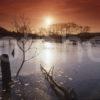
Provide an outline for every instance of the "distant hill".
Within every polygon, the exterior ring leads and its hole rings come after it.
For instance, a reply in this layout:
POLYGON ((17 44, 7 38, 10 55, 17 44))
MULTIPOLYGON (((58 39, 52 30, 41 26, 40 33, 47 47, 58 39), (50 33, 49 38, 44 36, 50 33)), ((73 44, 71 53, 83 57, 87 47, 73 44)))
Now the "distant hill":
MULTIPOLYGON (((24 36, 24 34, 22 33, 18 33, 9 31, 6 29, 2 27, 0 27, 0 38, 7 36, 16 38, 20 38, 24 36)), ((38 35, 30 33, 29 32, 29 37, 35 38, 39 36, 38 35)))
POLYGON ((8 35, 9 31, 2 27, 0 27, 0 37, 7 35, 8 35))
POLYGON ((3 33, 8 32, 5 28, 1 27, 0 28, 0 33, 3 33))
POLYGON ((13 32, 11 32, 6 29, 2 27, 0 27, 0 38, 7 36, 12 36, 13 38, 13 32))

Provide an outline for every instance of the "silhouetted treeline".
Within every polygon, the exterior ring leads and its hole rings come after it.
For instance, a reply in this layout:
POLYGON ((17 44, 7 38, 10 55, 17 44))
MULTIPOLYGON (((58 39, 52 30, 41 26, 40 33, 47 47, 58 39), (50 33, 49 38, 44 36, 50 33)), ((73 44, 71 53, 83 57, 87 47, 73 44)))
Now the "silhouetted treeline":
POLYGON ((79 37, 81 41, 87 41, 97 36, 100 36, 100 33, 81 33, 77 35, 78 37, 78 39, 79 37))
MULTIPOLYGON (((93 32, 95 33, 86 32, 82 32, 84 33, 74 34, 66 34, 66 35, 55 33, 49 34, 45 36, 46 35, 40 35, 37 33, 31 34, 33 33, 28 33, 28 37, 30 37, 34 39, 46 39, 44 40, 49 41, 62 42, 64 40, 68 39, 77 38, 81 41, 89 41, 87 40, 94 38, 92 37, 100 36, 100 32, 97 33, 93 32)), ((11 32, 1 27, 0 28, 0 38, 7 36, 17 38, 15 39, 20 38, 24 37, 24 34, 23 33, 11 32)))
POLYGON ((46 36, 45 37, 46 42, 47 41, 51 41, 49 40, 53 41, 52 40, 56 42, 62 42, 67 39, 69 40, 76 41, 85 42, 83 41, 88 41, 93 38, 99 36, 100 36, 100 35, 99 31, 98 33, 93 32, 95 33, 91 33, 87 32, 86 33, 72 34, 60 35, 62 34, 53 34, 46 36))

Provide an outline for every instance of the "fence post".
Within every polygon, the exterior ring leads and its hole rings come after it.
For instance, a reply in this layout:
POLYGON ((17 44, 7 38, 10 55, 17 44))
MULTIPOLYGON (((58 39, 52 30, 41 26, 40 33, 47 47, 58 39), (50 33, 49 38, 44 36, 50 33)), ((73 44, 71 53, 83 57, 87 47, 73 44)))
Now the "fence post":
POLYGON ((10 67, 9 56, 6 54, 2 54, 1 57, 1 66, 2 80, 2 89, 6 91, 9 91, 10 87, 11 77, 11 72, 10 67))

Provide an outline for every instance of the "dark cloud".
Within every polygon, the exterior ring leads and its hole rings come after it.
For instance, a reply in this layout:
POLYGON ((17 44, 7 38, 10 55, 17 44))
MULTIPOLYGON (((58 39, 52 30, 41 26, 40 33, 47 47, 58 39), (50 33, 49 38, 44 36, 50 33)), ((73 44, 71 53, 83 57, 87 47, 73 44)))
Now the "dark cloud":
POLYGON ((12 17, 17 15, 18 14, 22 14, 22 13, 26 15, 32 19, 33 19, 33 23, 37 24, 38 23, 42 23, 39 21, 42 21, 42 16, 50 15, 53 16, 59 20, 56 20, 62 22, 66 20, 69 21, 73 21, 81 24, 85 24, 93 26, 93 29, 98 31, 98 30, 100 31, 98 27, 100 24, 100 1, 98 0, 1 0, 0 3, 0 22, 4 23, 3 22, 5 21, 10 22, 10 21, 12 17))

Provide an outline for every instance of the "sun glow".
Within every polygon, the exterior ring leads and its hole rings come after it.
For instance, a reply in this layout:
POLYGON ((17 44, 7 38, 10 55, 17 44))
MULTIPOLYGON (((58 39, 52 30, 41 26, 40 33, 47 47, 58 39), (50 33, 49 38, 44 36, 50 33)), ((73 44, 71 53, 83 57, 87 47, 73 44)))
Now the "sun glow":
POLYGON ((45 25, 46 27, 54 23, 52 22, 54 21, 52 17, 48 16, 49 17, 45 17, 44 21, 45 19, 45 25))

